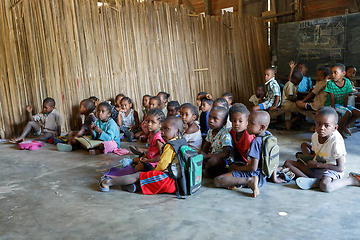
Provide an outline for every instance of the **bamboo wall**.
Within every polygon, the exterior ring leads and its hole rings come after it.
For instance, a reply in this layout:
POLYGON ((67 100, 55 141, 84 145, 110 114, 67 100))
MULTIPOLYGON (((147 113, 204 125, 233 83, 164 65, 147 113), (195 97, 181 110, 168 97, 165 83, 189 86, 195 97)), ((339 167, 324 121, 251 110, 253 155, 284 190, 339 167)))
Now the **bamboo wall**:
POLYGON ((104 6, 98 9, 97 1, 81 0, 54 0, 50 1, 36 0, 2 0, 0 6, 0 134, 8 138, 19 134, 27 121, 25 106, 29 104, 34 106, 34 114, 42 110, 42 100, 49 96, 55 99, 57 108, 63 116, 65 122, 62 130, 67 131, 79 127, 77 109, 81 100, 94 94, 102 100, 112 99, 119 93, 123 93, 133 99, 136 109, 141 108, 141 101, 144 94, 156 95, 160 90, 171 93, 171 100, 177 100, 181 103, 194 102, 198 91, 206 91, 217 97, 228 91, 233 93, 236 101, 247 103, 257 84, 262 82, 264 69, 268 67, 270 63, 265 31, 262 21, 250 16, 225 15, 224 17, 209 17, 189 16, 188 11, 181 6, 178 10, 172 5, 159 2, 146 2, 138 3, 130 1, 119 2, 115 7, 104 6), (209 70, 195 71, 206 68, 209 70))

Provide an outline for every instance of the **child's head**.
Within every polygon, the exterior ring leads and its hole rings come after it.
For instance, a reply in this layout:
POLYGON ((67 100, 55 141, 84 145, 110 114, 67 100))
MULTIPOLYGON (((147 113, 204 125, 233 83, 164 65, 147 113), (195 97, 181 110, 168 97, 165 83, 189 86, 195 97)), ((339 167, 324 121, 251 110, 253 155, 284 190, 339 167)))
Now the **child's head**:
POLYGON ((55 106, 55 100, 52 98, 48 98, 50 97, 46 98, 43 102, 43 109, 44 113, 50 113, 54 110, 55 106))
POLYGON ((160 108, 161 106, 161 102, 160 97, 156 96, 154 96, 150 98, 149 105, 149 109, 160 108))
POLYGON ((351 80, 354 76, 355 78, 356 72, 356 68, 353 66, 346 66, 346 77, 351 80))
POLYGON ((132 100, 128 97, 123 97, 120 102, 121 110, 123 112, 129 112, 131 109, 133 105, 132 104, 132 100))
POLYGON ((210 111, 213 105, 213 100, 208 99, 204 97, 204 98, 201 99, 201 103, 200 110, 204 112, 210 111))
POLYGON ((270 122, 270 116, 268 112, 264 111, 255 111, 250 114, 248 118, 248 125, 247 130, 249 134, 259 135, 260 134, 266 131, 267 128, 270 122))
POLYGON ((345 65, 344 65, 340 63, 336 63, 331 67, 330 72, 331 79, 335 82, 339 81, 345 76, 346 72, 345 69, 346 71, 345 65))
POLYGON ((275 72, 274 68, 267 68, 265 71, 264 79, 266 83, 268 81, 272 78, 275 77, 275 72))
POLYGON ((308 69, 307 66, 307 64, 302 62, 299 62, 297 65, 297 69, 301 71, 303 75, 304 76, 305 76, 308 69))
POLYGON ((294 70, 291 77, 291 81, 295 86, 299 85, 303 78, 303 73, 299 70, 294 70))
POLYGON ((143 97, 142 106, 146 108, 149 108, 149 104, 151 96, 149 95, 144 95, 143 97))
POLYGON ((95 105, 93 101, 89 99, 85 99, 81 101, 79 109, 79 113, 82 114, 86 115, 92 113, 95 109, 95 105))
POLYGON ((318 135, 320 137, 326 138, 330 136, 330 134, 334 132, 338 127, 338 115, 335 109, 329 106, 326 106, 321 108, 317 111, 315 124, 315 128, 318 135))
POLYGON ((227 92, 223 94, 222 97, 223 98, 227 101, 229 106, 231 106, 233 101, 233 94, 229 92, 227 92))
POLYGON ((96 96, 92 96, 88 98, 93 101, 95 105, 95 109, 99 104, 99 100, 96 96))
POLYGON ((263 84, 258 84, 256 87, 255 94, 257 98, 260 98, 264 92, 265 90, 265 88, 263 84))
POLYGON ((189 103, 184 103, 186 104, 181 105, 180 112, 180 117, 184 124, 189 125, 190 125, 198 118, 199 112, 198 114, 198 109, 193 105, 189 103))
POLYGON ((197 106, 200 107, 201 105, 201 99, 205 97, 207 97, 205 96, 209 94, 206 92, 199 92, 197 96, 196 103, 197 101, 197 106))
POLYGON ((121 100, 126 96, 123 94, 118 94, 115 98, 115 106, 117 107, 121 107, 121 100))
POLYGON ((158 132, 163 121, 164 121, 165 117, 165 116, 162 110, 158 108, 152 108, 154 109, 150 109, 147 115, 147 121, 146 121, 149 132, 158 132))
POLYGON ((162 138, 167 142, 183 133, 183 123, 181 119, 177 117, 172 116, 165 119, 161 127, 162 138))
POLYGON ((219 106, 223 107, 227 109, 229 109, 229 104, 227 100, 223 98, 220 98, 216 99, 213 103, 213 107, 215 107, 219 106))
POLYGON ((167 106, 167 117, 171 116, 175 116, 179 115, 179 111, 180 105, 178 101, 170 101, 167 106))
POLYGON ((102 102, 98 105, 96 113, 98 119, 104 122, 108 121, 108 120, 111 115, 111 105, 107 102, 102 102))
POLYGON ((230 108, 229 113, 230 120, 232 124, 232 129, 236 132, 242 132, 245 130, 246 130, 248 123, 248 117, 250 113, 249 111, 244 104, 240 103, 236 103, 230 108))
POLYGON ((326 67, 322 67, 318 69, 317 72, 316 78, 317 82, 325 80, 329 78, 330 74, 330 69, 326 67))
POLYGON ((171 95, 165 92, 160 92, 156 95, 160 98, 161 102, 161 108, 164 108, 166 104, 167 103, 170 96, 171 95))
POLYGON ((228 115, 228 110, 223 107, 218 107, 220 106, 212 108, 209 114, 208 124, 210 129, 221 129, 226 124, 228 115))

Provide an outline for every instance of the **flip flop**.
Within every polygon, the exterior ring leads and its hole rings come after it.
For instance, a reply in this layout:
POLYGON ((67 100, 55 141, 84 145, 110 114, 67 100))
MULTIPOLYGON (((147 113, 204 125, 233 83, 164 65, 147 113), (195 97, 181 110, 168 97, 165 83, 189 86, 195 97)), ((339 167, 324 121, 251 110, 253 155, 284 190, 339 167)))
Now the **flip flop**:
POLYGON ((350 171, 349 176, 356 177, 360 182, 360 174, 352 172, 351 173, 350 171))
POLYGON ((129 146, 129 150, 136 155, 139 155, 143 153, 135 146, 129 146))
POLYGON ((315 178, 311 178, 299 177, 296 179, 296 183, 298 187, 304 190, 315 188, 319 188, 320 184, 320 179, 315 178))
POLYGON ((72 146, 69 144, 59 143, 56 145, 58 150, 62 152, 71 152, 72 150, 72 146))
POLYGON ((121 185, 121 189, 125 191, 127 191, 131 193, 135 193, 136 191, 136 186, 133 182, 132 184, 126 185, 121 185))
POLYGON ((106 180, 112 179, 114 178, 105 175, 103 176, 102 176, 99 182, 99 190, 102 192, 107 192, 109 191, 109 187, 106 188, 102 187, 102 182, 106 180))
POLYGON ((15 140, 16 139, 12 139, 8 141, 9 143, 16 144, 20 143, 24 141, 25 141, 25 139, 15 140))

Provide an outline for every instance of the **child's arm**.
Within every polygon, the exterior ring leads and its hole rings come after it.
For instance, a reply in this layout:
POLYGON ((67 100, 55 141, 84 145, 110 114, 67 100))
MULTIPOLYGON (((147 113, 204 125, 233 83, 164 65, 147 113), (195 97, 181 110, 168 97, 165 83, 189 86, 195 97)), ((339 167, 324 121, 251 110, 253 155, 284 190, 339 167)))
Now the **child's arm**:
POLYGON ((116 135, 115 131, 118 131, 118 127, 113 127, 109 126, 107 130, 106 128, 104 132, 100 127, 96 126, 95 126, 94 130, 100 135, 98 138, 103 141, 110 141, 114 139, 116 135))
POLYGON ((308 100, 314 96, 316 95, 312 92, 311 92, 302 100, 298 100, 297 103, 300 103, 308 101, 308 100))
POLYGON ((343 172, 345 168, 344 165, 345 161, 345 157, 343 156, 339 157, 341 158, 336 159, 336 165, 325 164, 314 161, 308 161, 306 165, 309 168, 316 168, 327 169, 339 172, 343 172))
POLYGON ((230 155, 231 147, 229 146, 224 146, 223 149, 223 151, 219 153, 215 154, 210 154, 203 152, 200 153, 203 155, 204 159, 210 158, 212 157, 216 157, 221 159, 225 159, 229 157, 230 155))
POLYGON ((116 122, 118 126, 121 126, 122 124, 122 119, 121 112, 122 114, 121 110, 119 111, 118 112, 118 116, 116 122))
POLYGON ((273 110, 276 109, 280 99, 280 96, 275 96, 275 100, 273 106, 269 108, 269 110, 273 110))
POLYGON ((254 158, 250 158, 251 160, 250 164, 243 166, 234 166, 232 169, 232 171, 236 171, 249 172, 253 172, 257 170, 258 169, 259 159, 254 158))
POLYGON ((162 171, 166 170, 169 165, 172 161, 175 155, 175 151, 173 149, 170 144, 169 144, 165 146, 162 153, 160 157, 160 160, 154 170, 158 171, 162 171))
MULTIPOLYGON (((143 162, 159 162, 160 158, 160 155, 156 157, 150 159, 148 155, 150 154, 148 153, 147 152, 146 157, 144 157, 140 158, 140 161, 143 162)), ((157 140, 156 141, 156 145, 158 149, 158 150, 160 153, 162 148, 164 144, 165 143, 162 143, 159 139, 157 140)))
POLYGON ((26 106, 26 111, 28 112, 28 116, 30 121, 34 121, 32 113, 33 107, 29 105, 26 106))
POLYGON ((346 108, 348 104, 348 100, 349 94, 346 94, 345 97, 344 101, 344 105, 346 108))
POLYGON ((134 113, 135 125, 133 127, 129 128, 129 130, 133 130, 139 128, 140 125, 139 120, 139 119, 137 111, 134 110, 134 111, 133 115, 134 113))
POLYGON ((57 128, 57 136, 61 136, 61 125, 58 125, 57 128))
POLYGON ((330 93, 329 91, 328 95, 329 94, 331 106, 332 107, 335 109, 335 97, 334 93, 330 93))
MULTIPOLYGON (((84 128, 80 128, 82 129, 74 136, 76 137, 79 138, 77 137, 82 137, 86 130, 84 128)), ((91 130, 90 131, 91 133, 91 130)))
POLYGON ((290 67, 289 80, 291 80, 291 78, 293 71, 296 66, 297 65, 295 61, 290 61, 289 64, 290 67))
MULTIPOLYGON (((203 146, 201 151, 199 153, 203 155, 208 153, 211 146, 211 143, 207 141, 206 141, 203 146)), ((205 156, 204 157, 205 159, 205 156)))

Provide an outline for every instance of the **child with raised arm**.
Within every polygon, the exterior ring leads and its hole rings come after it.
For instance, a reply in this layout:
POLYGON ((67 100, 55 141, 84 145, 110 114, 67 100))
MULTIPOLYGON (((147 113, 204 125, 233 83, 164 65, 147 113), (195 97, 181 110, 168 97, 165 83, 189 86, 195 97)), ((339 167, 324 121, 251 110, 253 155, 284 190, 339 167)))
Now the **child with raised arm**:
POLYGON ((196 103, 198 108, 199 107, 200 112, 201 110, 201 99, 205 97, 208 99, 212 100, 212 96, 206 92, 199 92, 197 96, 196 103))
POLYGON ((230 155, 230 153, 232 146, 232 142, 231 137, 225 127, 226 122, 228 115, 228 110, 222 107, 214 107, 210 112, 208 121, 210 130, 209 130, 205 139, 205 142, 200 153, 203 155, 204 161, 204 167, 203 174, 206 176, 217 176, 225 171, 233 161, 230 155))
POLYGON ((297 70, 301 71, 303 75, 303 78, 299 84, 298 89, 299 92, 304 92, 309 91, 312 87, 312 82, 310 77, 306 76, 307 71, 308 69, 306 63, 300 62, 297 64, 296 65, 295 61, 290 61, 289 66, 290 66, 290 70, 289 79, 289 81, 296 66, 297 68, 297 70))
POLYGON ((222 96, 222 98, 226 100, 228 103, 229 107, 231 107, 233 103, 233 94, 229 92, 225 92, 222 96))
POLYGON ((252 197, 255 197, 260 194, 259 188, 266 183, 266 176, 261 173, 262 170, 261 157, 263 145, 263 137, 272 133, 266 131, 266 130, 270 122, 270 116, 267 112, 263 111, 258 111, 250 113, 248 120, 248 125, 247 130, 249 134, 253 134, 256 136, 251 143, 250 148, 248 152, 248 157, 250 157, 250 164, 243 166, 237 166, 232 169, 234 171, 221 175, 214 179, 214 182, 217 187, 228 188, 234 188, 244 186, 249 186, 253 192, 252 197))
POLYGON ((167 105, 167 116, 165 117, 175 116, 179 117, 179 111, 180 105, 178 101, 170 101, 167 105))
POLYGON ((343 138, 337 130, 338 114, 332 107, 323 107, 318 112, 316 116, 316 131, 312 136, 312 149, 315 153, 314 159, 305 163, 288 160, 285 162, 284 166, 289 168, 297 176, 296 182, 299 187, 303 189, 307 189, 316 187, 320 187, 321 191, 330 192, 348 185, 360 186, 359 175, 352 172, 347 179, 342 179, 343 175, 344 175, 346 150, 343 138))
POLYGON ((89 152, 92 155, 98 154, 102 152, 105 148, 107 146, 103 146, 108 142, 114 140, 114 141, 119 149, 120 145, 120 137, 118 125, 116 123, 111 117, 111 106, 108 102, 103 102, 98 105, 97 112, 97 116, 98 120, 94 123, 96 124, 91 125, 90 131, 90 135, 91 135, 93 139, 95 139, 103 141, 103 143, 98 147, 94 149, 90 149, 89 152))
POLYGON ((55 99, 47 97, 43 102, 43 112, 39 113, 34 116, 32 115, 33 107, 28 105, 25 110, 28 112, 29 121, 25 127, 21 135, 17 138, 9 140, 9 143, 18 143, 23 141, 27 135, 33 129, 35 130, 37 135, 40 135, 36 139, 43 141, 47 141, 47 140, 56 136, 61 136, 61 127, 63 120, 61 115, 55 108, 55 99))
POLYGON ((121 121, 120 129, 124 134, 128 142, 131 142, 134 137, 135 133, 137 132, 140 125, 139 123, 139 119, 138 114, 136 110, 132 109, 132 100, 128 97, 123 97, 120 103, 121 103, 121 114, 119 114, 118 119, 118 123, 121 121))
POLYGON ((253 103, 254 107, 255 106, 259 104, 259 101, 263 95, 265 91, 265 86, 263 84, 259 84, 256 86, 255 93, 255 94, 250 97, 249 102, 253 103))
POLYGON ((167 104, 170 96, 171 95, 165 92, 159 92, 157 95, 160 99, 161 100, 160 107, 164 113, 165 116, 167 116, 167 104))
POLYGON ((273 68, 269 68, 265 70, 264 81, 265 81, 266 93, 265 92, 259 101, 259 105, 253 106, 252 111, 265 110, 267 109, 272 110, 280 106, 281 102, 281 94, 280 87, 276 80, 275 79, 275 71, 273 68), (263 97, 265 97, 264 101, 263 102, 263 97))
POLYGON ((189 146, 196 151, 200 151, 202 143, 202 137, 201 133, 200 128, 196 123, 195 121, 198 117, 198 109, 190 103, 186 103, 181 106, 180 111, 180 118, 182 119, 184 126, 184 132, 183 136, 186 140, 189 146))
POLYGON ((340 63, 337 63, 332 66, 330 71, 331 73, 331 81, 328 81, 324 91, 328 93, 327 99, 324 106, 331 106, 342 116, 339 122, 338 129, 339 133, 345 138, 344 131, 348 126, 350 124, 356 121, 360 116, 360 110, 352 106, 348 105, 348 101, 349 93, 353 92, 350 80, 344 78, 345 74, 346 74, 344 65, 340 63))
POLYGON ((85 99, 80 102, 79 112, 80 114, 85 116, 85 120, 79 132, 71 131, 68 134, 68 138, 69 140, 67 144, 59 143, 56 145, 58 150, 61 151, 73 151, 71 150, 76 149, 81 146, 80 145, 79 141, 76 139, 85 135, 90 135, 90 126, 94 123, 95 123, 97 119, 93 113, 95 109, 95 105, 93 101, 89 99, 85 99))
POLYGON ((178 139, 178 136, 183 132, 183 123, 181 119, 177 117, 169 117, 164 120, 161 129, 162 136, 166 143, 162 150, 159 162, 154 170, 146 172, 140 172, 130 175, 123 176, 116 178, 112 178, 108 176, 103 177, 99 182, 100 191, 106 192, 109 191, 109 187, 113 185, 121 185, 122 189, 133 193, 142 189, 143 194, 175 193, 176 190, 175 185, 175 181, 167 174, 169 165, 173 169, 178 170, 173 172, 176 177, 180 175, 180 171, 179 160, 177 159, 177 155, 173 147, 168 143, 178 139))

